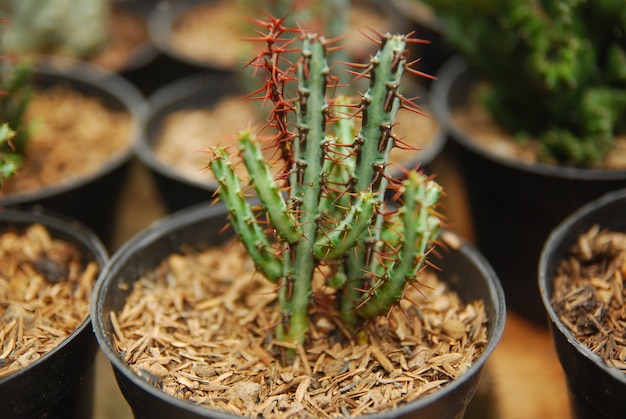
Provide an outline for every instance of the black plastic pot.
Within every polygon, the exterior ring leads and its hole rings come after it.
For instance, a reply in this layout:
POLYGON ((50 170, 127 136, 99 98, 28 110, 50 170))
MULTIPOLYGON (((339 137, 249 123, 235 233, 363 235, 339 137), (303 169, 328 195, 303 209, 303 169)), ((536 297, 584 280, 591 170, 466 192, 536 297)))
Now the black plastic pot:
MULTIPOLYGON (((94 360, 98 347, 92 328, 89 316, 78 328, 57 347, 22 369, 8 376, 0 378, 0 416, 4 419, 80 419, 90 418, 93 410, 94 368, 94 360)), ((74 244, 84 255, 84 261, 96 261, 101 268, 105 265, 108 259, 107 251, 97 236, 91 231, 76 221, 57 215, 49 215, 38 212, 30 212, 0 209, 0 230, 13 228, 22 230, 36 222, 45 225, 53 238, 61 239, 74 244)))
POLYGON ((582 205, 603 194, 626 186, 626 170, 606 170, 574 168, 537 163, 531 165, 501 158, 480 147, 470 136, 455 124, 452 118, 452 112, 465 106, 471 88, 479 79, 470 69, 464 60, 458 57, 454 57, 442 67, 437 80, 432 86, 431 101, 434 114, 450 135, 447 152, 454 156, 461 170, 468 196, 474 233, 477 246, 493 266, 502 282, 507 298, 507 306, 541 325, 547 325, 545 314, 535 279, 541 249, 550 231, 567 216, 582 205))
MULTIPOLYGON (((217 234, 226 222, 227 213, 222 205, 211 206, 206 202, 169 216, 157 222, 131 239, 116 252, 106 270, 99 277, 92 299, 92 315, 96 336, 102 350, 112 364, 119 386, 137 419, 178 418, 237 418, 232 415, 206 409, 192 403, 170 396, 134 373, 115 350, 111 340, 114 333, 110 318, 110 311, 120 312, 137 279, 143 274, 150 272, 170 254, 185 249, 199 249, 222 243, 230 237, 227 233, 217 234)), ((421 417, 445 418, 462 418, 466 408, 477 388, 484 364, 495 348, 502 334, 505 322, 505 309, 504 296, 495 273, 475 249, 464 243, 460 248, 450 251, 438 264, 443 270, 442 277, 465 300, 484 299, 488 321, 488 342, 484 351, 466 373, 437 392, 390 412, 369 416, 373 419, 421 417)))
MULTIPOLYGON (((199 181, 185 176, 178 171, 158 160, 154 152, 154 147, 165 119, 172 113, 180 110, 207 109, 213 106, 221 99, 230 95, 243 98, 244 94, 240 79, 235 76, 224 76, 223 74, 203 73, 186 77, 157 90, 148 99, 149 113, 142 128, 142 133, 136 147, 137 157, 149 170, 153 176, 160 194, 168 210, 173 212, 210 199, 219 185, 207 172, 207 181, 199 181)), ((419 151, 414 158, 406 163, 406 169, 418 167, 427 172, 431 171, 429 165, 438 155, 444 146, 446 138, 442 130, 438 130, 426 149, 419 151)), ((410 95, 419 95, 421 104, 429 102, 425 92, 416 85, 410 95)), ((392 177, 403 177, 403 170, 390 168, 392 177)), ((233 136, 242 127, 232 126, 233 136)), ((212 134, 207 131, 207 139, 212 134)), ((199 172, 204 168, 198 167, 199 172)), ((180 147, 187 147, 184 143, 180 147)))
POLYGON ((587 204, 562 221, 550 234, 542 251, 539 266, 539 287, 544 306, 549 318, 554 342, 560 362, 565 372, 572 410, 577 419, 620 418, 626 417, 626 374, 615 368, 610 367, 597 355, 577 340, 571 331, 562 323, 550 301, 553 290, 553 280, 560 262, 569 256, 570 249, 580 236, 596 224, 609 230, 626 232, 626 188, 605 195, 587 204))
POLYGON ((56 185, 52 185, 42 189, 16 194, 6 194, 0 198, 0 207, 27 208, 38 205, 82 222, 95 231, 106 244, 110 241, 114 221, 118 195, 125 179, 130 160, 133 155, 133 148, 142 121, 145 115, 145 106, 142 95, 129 83, 119 76, 84 63, 71 61, 66 61, 65 65, 58 67, 39 66, 35 74, 35 85, 44 89, 63 84, 68 85, 85 95, 97 97, 109 108, 128 112, 133 120, 133 128, 127 149, 122 150, 120 154, 108 161, 102 163, 102 167, 90 174, 56 185))

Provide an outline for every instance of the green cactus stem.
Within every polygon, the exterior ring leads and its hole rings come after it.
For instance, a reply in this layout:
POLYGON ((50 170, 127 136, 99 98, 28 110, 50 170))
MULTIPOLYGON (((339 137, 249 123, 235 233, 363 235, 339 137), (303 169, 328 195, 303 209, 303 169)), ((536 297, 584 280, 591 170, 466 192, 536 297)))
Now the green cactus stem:
POLYGON ((274 102, 269 125, 278 131, 271 144, 280 151, 284 171, 274 178, 271 174, 271 163, 264 159, 260 149, 268 145, 249 130, 241 132, 239 138, 240 154, 268 225, 261 224, 244 194, 244 187, 232 167, 225 148, 213 148, 209 166, 220 183, 219 197, 229 209, 231 223, 261 273, 277 284, 281 320, 277 328, 277 339, 297 344, 304 343, 315 294, 312 283, 316 272, 326 272, 326 284, 336 290, 337 310, 349 328, 357 329, 360 320, 384 314, 401 300, 407 284, 416 283, 418 274, 435 242, 440 226, 440 217, 436 209, 441 188, 430 178, 413 170, 401 184, 391 183, 398 191, 397 210, 390 210, 383 197, 390 184, 387 172, 389 153, 396 143, 393 129, 396 113, 401 106, 416 110, 417 105, 402 97, 399 91, 402 75, 408 67, 406 43, 413 41, 405 35, 380 34, 380 48, 360 76, 369 78, 369 88, 358 101, 342 96, 333 98, 337 80, 330 73, 327 57, 329 42, 317 33, 302 33, 300 57, 294 67, 281 68, 281 54, 293 49, 292 42, 281 37, 286 30, 282 20, 270 18, 267 22, 257 22, 268 31, 263 38, 267 45, 251 64, 264 70, 267 75, 266 90, 258 92, 262 98, 268 98, 274 102), (295 83, 295 96, 287 99, 285 85, 295 83))

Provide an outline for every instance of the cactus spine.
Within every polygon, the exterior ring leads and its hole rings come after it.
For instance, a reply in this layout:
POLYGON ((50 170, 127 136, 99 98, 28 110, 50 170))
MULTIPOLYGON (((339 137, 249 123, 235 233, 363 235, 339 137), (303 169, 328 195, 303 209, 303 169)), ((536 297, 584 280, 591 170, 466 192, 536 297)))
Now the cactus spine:
POLYGON ((326 59, 329 43, 319 34, 304 33, 299 58, 295 68, 280 69, 282 54, 292 50, 292 42, 280 37, 286 30, 278 18, 258 23, 268 30, 262 39, 267 45, 251 64, 266 70, 267 86, 258 92, 265 99, 275 102, 269 125, 278 130, 271 143, 278 148, 285 170, 274 180, 270 173, 270 163, 261 156, 261 140, 249 131, 241 132, 239 139, 241 156, 271 229, 265 229, 257 219, 253 207, 244 197, 242 182, 234 172, 226 148, 213 148, 209 166, 220 183, 219 196, 230 211, 232 225, 251 256, 258 270, 270 280, 277 283, 281 318, 277 332, 278 339, 294 343, 302 343, 308 330, 311 301, 314 297, 312 279, 317 270, 325 272, 327 285, 335 289, 341 316, 350 327, 358 327, 358 318, 369 318, 385 313, 402 298, 406 284, 415 283, 417 274, 438 235, 440 220, 436 209, 441 187, 421 173, 412 170, 402 183, 390 185, 397 188, 398 210, 390 210, 384 200, 384 194, 389 185, 387 170, 389 153, 396 141, 392 131, 396 113, 401 106, 416 110, 416 105, 399 94, 400 81, 407 66, 405 45, 412 40, 404 35, 381 35, 380 49, 360 76, 370 78, 370 87, 357 104, 345 97, 328 98, 329 92, 336 86, 326 59), (285 85, 295 79, 297 86, 294 101, 285 97, 285 85), (362 126, 357 130, 353 121, 360 117, 362 126))

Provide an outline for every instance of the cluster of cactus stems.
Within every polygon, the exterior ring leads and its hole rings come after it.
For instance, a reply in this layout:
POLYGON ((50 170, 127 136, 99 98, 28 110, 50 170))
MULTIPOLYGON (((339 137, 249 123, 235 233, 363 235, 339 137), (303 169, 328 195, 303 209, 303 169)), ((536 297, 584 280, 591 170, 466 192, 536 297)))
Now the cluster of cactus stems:
POLYGON ((490 111, 501 125, 514 132, 530 134, 539 138, 544 149, 543 157, 549 160, 577 166, 595 165, 612 149, 614 136, 626 134, 626 8, 623 0, 483 0, 471 2, 460 2, 453 0, 419 0, 432 7, 442 22, 447 39, 465 55, 490 83, 491 90, 485 99, 490 111))
POLYGON ((408 172, 405 181, 393 181, 387 174, 390 149, 404 145, 393 133, 395 116, 400 106, 419 112, 417 105, 399 93, 401 79, 405 70, 416 72, 407 61, 406 43, 415 41, 407 35, 378 34, 379 51, 355 76, 369 78, 369 89, 358 99, 332 95, 337 81, 331 76, 327 55, 334 43, 315 33, 302 32, 302 37, 284 36, 295 31, 284 27, 282 19, 270 18, 256 22, 262 29, 259 39, 265 46, 251 63, 266 75, 266 86, 248 96, 270 102, 273 107, 265 129, 275 129, 275 134, 263 137, 248 129, 238 134, 239 155, 250 177, 245 183, 234 169, 235 159, 227 147, 212 147, 209 167, 220 184, 218 197, 228 208, 232 226, 245 246, 258 271, 277 286, 280 314, 277 324, 277 339, 297 344, 304 342, 309 326, 310 311, 314 304, 313 276, 322 271, 326 286, 335 288, 336 306, 347 327, 356 330, 363 319, 384 315, 402 299, 407 285, 419 286, 418 273, 428 264, 427 256, 434 247, 442 221, 437 210, 441 187, 431 178, 416 170, 408 172), (273 161, 264 158, 262 152, 266 147, 274 148, 278 157, 273 161), (392 205, 383 199, 388 188, 397 192, 392 205), (299 52, 299 59, 293 64, 284 60, 284 54, 299 52), (253 204, 246 198, 251 187, 255 190, 259 205, 253 204), (274 164, 282 164, 282 169, 277 176, 271 170, 274 164))

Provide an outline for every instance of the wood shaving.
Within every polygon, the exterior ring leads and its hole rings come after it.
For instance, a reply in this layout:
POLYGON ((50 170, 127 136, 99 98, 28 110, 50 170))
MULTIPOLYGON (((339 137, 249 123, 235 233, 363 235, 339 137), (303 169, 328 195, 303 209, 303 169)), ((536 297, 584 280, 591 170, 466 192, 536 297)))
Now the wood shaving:
POLYGON ((364 340, 355 341, 345 335, 329 300, 329 289, 315 289, 316 296, 323 294, 312 311, 311 328, 305 348, 272 340, 272 329, 277 320, 275 288, 254 271, 254 267, 240 243, 223 248, 212 248, 199 253, 171 256, 156 269, 138 280, 123 309, 110 315, 114 320, 114 345, 121 356, 137 374, 169 394, 210 408, 248 417, 285 418, 321 417, 326 418, 364 415, 391 409, 437 390, 462 374, 483 351, 487 338, 487 320, 482 302, 471 302, 465 305, 430 271, 424 272, 419 291, 413 289, 404 301, 386 317, 363 324, 364 340), (288 348, 296 352, 290 365, 279 362, 288 348), (444 330, 452 325, 452 337, 444 330))

